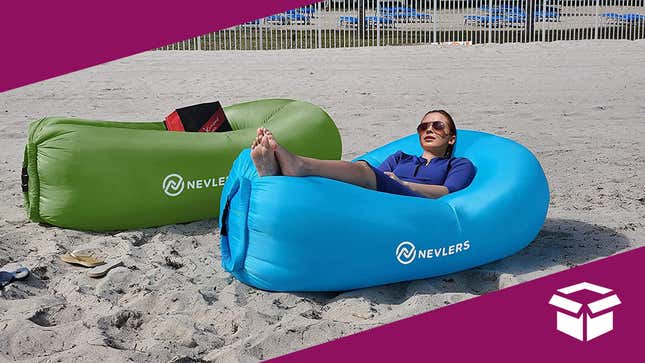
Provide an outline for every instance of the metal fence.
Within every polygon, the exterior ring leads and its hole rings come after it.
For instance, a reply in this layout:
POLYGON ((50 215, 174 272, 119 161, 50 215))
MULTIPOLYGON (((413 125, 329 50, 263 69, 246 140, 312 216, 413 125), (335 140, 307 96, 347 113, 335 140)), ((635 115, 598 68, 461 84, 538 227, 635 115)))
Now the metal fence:
POLYGON ((244 50, 325 48, 443 43, 459 43, 466 44, 595 39, 645 39, 645 0, 423 0, 328 0, 308 6, 248 22, 241 25, 177 43, 161 48, 176 50, 244 50))

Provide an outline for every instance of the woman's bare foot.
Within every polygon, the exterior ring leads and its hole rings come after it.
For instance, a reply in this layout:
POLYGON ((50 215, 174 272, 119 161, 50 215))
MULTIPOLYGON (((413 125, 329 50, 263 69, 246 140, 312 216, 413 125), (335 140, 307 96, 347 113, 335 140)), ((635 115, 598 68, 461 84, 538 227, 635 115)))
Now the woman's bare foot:
POLYGON ((300 157, 292 153, 277 143, 272 134, 269 130, 266 130, 264 139, 266 139, 270 148, 275 151, 275 156, 279 165, 279 168, 282 174, 286 176, 306 176, 304 160, 300 157))
POLYGON ((264 128, 258 128, 256 134, 256 139, 255 137, 251 145, 251 149, 253 149, 258 145, 261 143, 262 138, 264 135, 266 129, 264 128))
POLYGON ((280 174, 280 167, 277 161, 273 148, 269 144, 268 136, 264 135, 258 143, 254 140, 255 147, 252 148, 251 153, 251 157, 258 172, 258 176, 274 176, 280 174))

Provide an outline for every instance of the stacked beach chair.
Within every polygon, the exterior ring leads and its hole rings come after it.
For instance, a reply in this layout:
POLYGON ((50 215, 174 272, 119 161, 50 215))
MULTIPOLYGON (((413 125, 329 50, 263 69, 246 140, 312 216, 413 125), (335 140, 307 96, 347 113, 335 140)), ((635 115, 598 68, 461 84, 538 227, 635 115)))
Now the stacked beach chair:
POLYGON ((412 22, 432 22, 432 17, 430 14, 417 12, 417 9, 410 7, 384 7, 380 9, 381 17, 389 18, 399 22, 403 22, 407 23, 412 22))
MULTIPOLYGON (((428 22, 432 22, 432 18, 431 14, 418 12, 415 8, 407 7, 383 7, 378 10, 376 16, 365 16, 365 27, 374 28, 378 26, 385 28, 395 28, 397 23, 428 22)), ((339 26, 344 27, 354 27, 359 25, 359 18, 355 16, 340 16, 338 22, 339 26)))
POLYGON ((298 24, 309 25, 311 24, 311 20, 315 15, 316 9, 312 6, 308 6, 290 10, 289 10, 282 14, 278 14, 269 16, 265 18, 265 22, 270 24, 285 25, 298 24))
MULTIPOLYGON (((380 25, 380 27, 385 28, 390 28, 395 27, 395 20, 391 18, 387 17, 379 16, 365 16, 365 24, 367 28, 375 28, 380 25)), ((338 22, 339 26, 344 27, 354 27, 358 26, 359 22, 359 18, 354 16, 340 16, 338 22)))
POLYGON ((600 16, 605 18, 609 24, 618 24, 616 25, 625 24, 629 24, 631 25, 640 23, 641 24, 645 23, 645 15, 633 13, 622 14, 614 13, 604 13, 600 16))
MULTIPOLYGON (((527 16, 526 12, 523 8, 509 5, 502 5, 493 7, 485 6, 481 6, 480 11, 486 15, 464 15, 464 23, 477 26, 485 26, 500 27, 504 26, 517 27, 521 27, 525 26, 527 16)), ((535 9, 534 16, 535 21, 560 21, 560 13, 556 8, 550 7, 546 9, 539 7, 535 9)))

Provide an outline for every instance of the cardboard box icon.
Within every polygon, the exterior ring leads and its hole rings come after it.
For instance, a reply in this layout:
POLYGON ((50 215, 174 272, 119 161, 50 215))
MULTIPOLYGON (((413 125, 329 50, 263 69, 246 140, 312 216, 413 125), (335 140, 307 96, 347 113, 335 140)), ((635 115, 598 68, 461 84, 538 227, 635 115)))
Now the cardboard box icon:
POLYGON ((549 304, 555 306, 564 311, 557 311, 557 330, 575 338, 581 341, 589 341, 610 331, 613 330, 613 313, 610 309, 622 303, 616 294, 610 289, 586 282, 584 282, 559 289, 550 299, 549 304), (575 294, 579 295, 574 299, 575 294))

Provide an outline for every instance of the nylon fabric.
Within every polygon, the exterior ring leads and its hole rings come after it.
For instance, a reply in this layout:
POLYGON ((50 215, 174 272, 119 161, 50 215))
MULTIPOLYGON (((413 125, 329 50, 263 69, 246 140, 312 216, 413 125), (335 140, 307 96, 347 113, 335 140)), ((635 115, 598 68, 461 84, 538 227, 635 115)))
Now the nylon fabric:
MULTIPOLYGON (((431 199, 384 193, 321 177, 258 177, 247 148, 235 160, 221 199, 230 198, 231 186, 238 179, 249 180, 250 189, 244 193, 246 200, 238 193, 230 205, 231 213, 239 209, 246 218, 220 220, 220 225, 227 224, 229 239, 220 241, 222 251, 230 251, 221 257, 224 268, 241 281, 257 288, 275 291, 339 291, 436 276, 471 268, 509 256, 528 245, 536 236, 545 220, 549 202, 549 189, 543 170, 535 156, 523 146, 508 139, 478 131, 460 130, 453 156, 469 158, 477 171, 469 187, 436 199, 431 199), (230 256, 238 256, 233 264, 230 256)), ((356 158, 377 166, 398 150, 413 155, 421 155, 418 136, 414 133, 356 158)))

